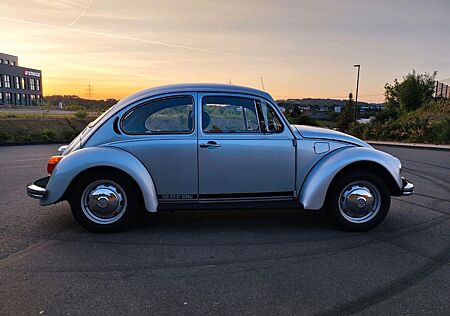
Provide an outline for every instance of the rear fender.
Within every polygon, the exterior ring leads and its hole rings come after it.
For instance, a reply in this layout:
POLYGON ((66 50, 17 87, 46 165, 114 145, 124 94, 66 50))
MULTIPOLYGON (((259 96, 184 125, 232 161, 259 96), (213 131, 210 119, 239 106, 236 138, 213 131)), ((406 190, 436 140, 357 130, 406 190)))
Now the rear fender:
POLYGON ((158 205, 157 195, 155 186, 151 176, 142 163, 134 156, 121 148, 101 147, 95 147, 83 148, 73 152, 64 157, 57 165, 54 169, 46 188, 48 193, 44 198, 40 200, 40 205, 47 205, 55 203, 61 200, 75 177, 85 170, 96 167, 112 167, 120 170, 132 177, 140 188, 142 193, 146 209, 150 212, 156 212, 158 205))

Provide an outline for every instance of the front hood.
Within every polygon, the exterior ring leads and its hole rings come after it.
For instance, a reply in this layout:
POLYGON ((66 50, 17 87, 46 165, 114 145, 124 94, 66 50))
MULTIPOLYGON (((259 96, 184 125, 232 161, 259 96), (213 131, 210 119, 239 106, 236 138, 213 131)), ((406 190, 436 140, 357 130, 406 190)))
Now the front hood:
POLYGON ((329 129, 310 126, 302 125, 292 125, 293 128, 298 131, 303 138, 312 139, 321 139, 339 141, 348 143, 353 144, 359 146, 373 148, 369 144, 357 138, 347 134, 333 130, 329 129))

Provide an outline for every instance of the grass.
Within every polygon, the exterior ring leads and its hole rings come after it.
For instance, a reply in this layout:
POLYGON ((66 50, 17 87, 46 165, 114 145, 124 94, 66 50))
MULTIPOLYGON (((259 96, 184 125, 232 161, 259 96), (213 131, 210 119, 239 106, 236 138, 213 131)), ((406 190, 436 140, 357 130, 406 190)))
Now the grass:
MULTIPOLYGON (((25 112, 25 113, 14 111, 0 111, 0 118, 5 120, 9 119, 13 120, 14 119, 40 119, 44 118, 49 119, 62 119, 69 118, 69 119, 77 117, 78 112, 74 112, 68 113, 64 112, 60 113, 54 112, 45 113, 36 111, 37 112, 25 112)), ((99 115, 95 112, 86 112, 86 115, 83 117, 89 118, 92 120, 99 115)))
POLYGON ((0 143, 21 143, 38 142, 61 141, 70 141, 85 128, 85 126, 94 118, 81 118, 57 116, 41 117, 28 114, 22 115, 22 114, 15 117, 0 116, 0 143))

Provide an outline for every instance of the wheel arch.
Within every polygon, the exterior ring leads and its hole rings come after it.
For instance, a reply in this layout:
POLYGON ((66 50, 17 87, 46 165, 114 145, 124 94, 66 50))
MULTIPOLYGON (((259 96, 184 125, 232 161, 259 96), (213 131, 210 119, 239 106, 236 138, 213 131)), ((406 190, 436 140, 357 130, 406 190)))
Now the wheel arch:
POLYGON ((345 173, 355 169, 370 170, 377 172, 386 183, 389 189, 390 195, 399 195, 401 191, 402 180, 400 174, 400 165, 399 160, 388 154, 371 148, 353 147, 346 147, 337 150, 320 160, 312 169, 307 176, 300 190, 299 201, 305 209, 318 210, 323 206, 330 186, 336 178, 345 173))
POLYGON ((146 209, 150 212, 156 212, 158 205, 157 192, 152 178, 150 174, 143 164, 134 156, 130 153, 122 149, 111 147, 90 147, 81 149, 71 153, 63 158, 57 165, 53 172, 47 185, 47 194, 45 198, 40 200, 40 205, 49 205, 60 201, 66 198, 70 187, 79 176, 97 168, 112 168, 124 173, 132 179, 137 185, 142 195, 146 209))
MULTIPOLYGON (((380 164, 373 161, 363 160, 361 161, 357 161, 350 164, 341 169, 334 177, 331 182, 330 186, 341 176, 346 173, 352 172, 354 170, 368 170, 379 175, 385 183, 387 185, 390 195, 400 195, 401 191, 398 186, 397 183, 387 169, 380 164)), ((327 191, 329 191, 329 187, 327 191)))
POLYGON ((108 171, 120 173, 122 176, 126 177, 133 183, 135 187, 138 191, 139 199, 140 197, 140 202, 144 202, 143 192, 141 188, 134 178, 124 171, 114 166, 105 166, 96 166, 88 168, 82 171, 78 174, 72 179, 64 193, 61 198, 61 200, 67 200, 69 197, 69 193, 72 189, 75 184, 82 178, 89 174, 104 171, 108 171))

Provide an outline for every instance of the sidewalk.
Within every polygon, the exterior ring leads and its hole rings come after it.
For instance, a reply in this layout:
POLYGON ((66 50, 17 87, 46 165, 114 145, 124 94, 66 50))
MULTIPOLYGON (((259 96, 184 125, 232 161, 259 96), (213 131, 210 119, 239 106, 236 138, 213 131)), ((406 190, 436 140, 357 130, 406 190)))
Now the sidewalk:
POLYGON ((383 141, 373 141, 367 140, 366 142, 371 145, 395 146, 400 147, 405 147, 421 149, 445 150, 450 150, 450 145, 438 145, 432 144, 412 143, 391 142, 383 141))

